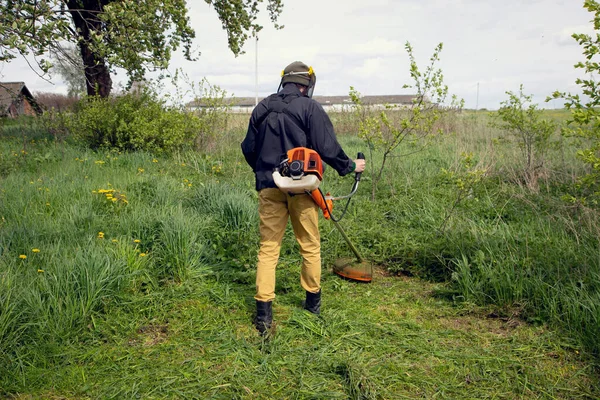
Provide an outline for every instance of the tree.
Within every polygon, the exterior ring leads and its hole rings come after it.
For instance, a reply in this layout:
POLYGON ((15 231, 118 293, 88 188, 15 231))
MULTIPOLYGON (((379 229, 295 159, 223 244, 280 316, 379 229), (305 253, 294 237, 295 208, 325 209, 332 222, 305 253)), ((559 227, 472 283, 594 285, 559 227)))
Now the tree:
MULTIPOLYGON (((124 68, 131 82, 143 79, 146 71, 163 70, 168 66, 172 53, 182 46, 187 60, 194 60, 191 48, 195 32, 190 26, 185 0, 0 0, 0 61, 8 61, 19 55, 33 55, 39 67, 44 74, 50 69, 52 63, 42 57, 50 51, 55 51, 65 40, 78 46, 83 63, 88 95, 109 96, 112 85, 110 74, 117 68, 124 68)), ((259 12, 258 5, 265 0, 205 0, 216 12, 228 36, 228 46, 236 56, 243 53, 242 46, 249 37, 256 34, 262 27, 255 22, 259 12)), ((281 0, 266 0, 269 15, 276 28, 281 28, 276 22, 283 6, 281 0)))
POLYGON ((543 118, 543 114, 532 101, 532 96, 524 94, 522 85, 520 85, 518 94, 507 90, 508 99, 501 102, 501 106, 496 114, 491 114, 494 118, 489 124, 507 132, 516 140, 522 150, 523 160, 523 178, 530 189, 537 189, 539 173, 544 164, 546 154, 550 147, 550 138, 556 129, 556 124, 552 121, 543 118))
POLYGON ((413 85, 404 85, 404 88, 413 88, 416 92, 410 106, 399 106, 387 105, 384 110, 379 111, 368 105, 362 103, 360 93, 350 86, 350 95, 359 123, 359 137, 364 140, 368 147, 370 164, 373 172, 371 199, 375 200, 377 186, 383 177, 384 171, 389 160, 403 143, 412 145, 411 153, 423 149, 426 144, 424 139, 429 135, 437 131, 435 124, 443 115, 462 108, 464 102, 453 95, 450 106, 444 106, 448 93, 448 87, 444 84, 442 70, 436 67, 444 44, 439 43, 436 47, 428 65, 424 71, 419 70, 412 47, 408 41, 405 46, 410 62, 410 75, 413 81, 413 85))
POLYGON ((86 82, 83 63, 77 48, 73 46, 66 46, 60 50, 62 51, 55 51, 52 57, 53 68, 63 79, 68 85, 68 97, 78 97, 82 95, 86 92, 86 82))
POLYGON ((586 0, 583 5, 589 12, 594 13, 593 23, 595 34, 593 35, 575 33, 572 36, 583 49, 584 61, 575 64, 575 68, 582 69, 589 79, 578 78, 575 83, 580 86, 583 94, 587 99, 583 99, 578 95, 557 92, 553 93, 553 98, 565 98, 565 107, 571 111, 571 115, 563 134, 581 139, 586 144, 585 148, 578 150, 577 156, 588 168, 588 172, 579 179, 579 185, 582 191, 581 201, 596 205, 600 204, 600 84, 596 78, 600 71, 600 65, 599 61, 600 55, 600 3, 595 0, 586 0))

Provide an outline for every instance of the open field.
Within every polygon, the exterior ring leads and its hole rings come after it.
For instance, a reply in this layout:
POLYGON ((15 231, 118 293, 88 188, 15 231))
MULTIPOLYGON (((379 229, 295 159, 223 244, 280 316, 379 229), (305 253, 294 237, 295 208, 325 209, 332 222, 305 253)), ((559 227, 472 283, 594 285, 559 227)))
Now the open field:
MULTIPOLYGON (((278 274, 274 337, 263 342, 251 324, 254 307, 254 264, 258 243, 256 199, 252 174, 239 151, 247 117, 232 118, 208 152, 187 151, 171 155, 87 150, 73 143, 56 141, 35 123, 5 124, 0 134, 0 395, 9 398, 248 398, 325 398, 568 399, 600 397, 597 369, 600 331, 600 257, 597 211, 561 201, 583 169, 574 157, 574 144, 556 134, 535 185, 521 180, 522 151, 501 132, 488 126, 488 114, 462 113, 441 122, 448 134, 430 137, 425 148, 403 148, 392 158, 372 202, 371 171, 367 171, 342 225, 365 257, 377 263, 377 274, 372 284, 356 284, 341 280, 329 272, 334 259, 350 253, 344 241, 328 222, 321 220, 324 265, 322 317, 317 318, 300 310, 303 295, 299 282, 299 256, 291 231, 285 237, 278 274), (471 154, 472 164, 464 163, 465 154, 471 154), (478 170, 482 179, 468 180, 478 170)), ((370 151, 355 134, 355 122, 349 114, 331 116, 347 154, 370 151)), ((352 181, 327 170, 323 189, 339 195, 348 192, 352 181)), ((564 114, 549 111, 550 118, 564 119, 564 114)))

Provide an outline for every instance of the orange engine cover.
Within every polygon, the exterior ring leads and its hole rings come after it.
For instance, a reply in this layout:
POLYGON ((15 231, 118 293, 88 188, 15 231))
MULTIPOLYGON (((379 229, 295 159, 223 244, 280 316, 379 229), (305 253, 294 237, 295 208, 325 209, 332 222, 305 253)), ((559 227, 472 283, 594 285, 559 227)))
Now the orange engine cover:
POLYGON ((294 161, 302 161, 304 166, 304 173, 312 173, 317 175, 320 181, 322 180, 323 170, 324 172, 322 161, 318 153, 314 150, 302 147, 299 147, 291 149, 287 152, 288 163, 292 163, 294 161))

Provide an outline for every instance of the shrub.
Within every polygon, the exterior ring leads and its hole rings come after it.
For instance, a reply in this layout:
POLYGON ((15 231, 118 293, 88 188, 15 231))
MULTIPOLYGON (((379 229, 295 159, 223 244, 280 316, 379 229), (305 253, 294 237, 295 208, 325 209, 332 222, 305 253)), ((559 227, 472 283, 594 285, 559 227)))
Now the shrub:
POLYGON ((490 125, 497 127, 510 134, 509 138, 514 138, 521 149, 523 158, 522 177, 530 189, 537 189, 537 183, 540 172, 544 165, 546 154, 550 146, 550 138, 556 129, 556 124, 552 121, 541 118, 542 111, 537 109, 537 105, 532 104, 532 96, 523 94, 523 85, 521 85, 517 94, 507 90, 509 99, 501 102, 501 106, 490 125))
POLYGON ((587 172, 579 178, 578 187, 580 192, 577 197, 569 196, 570 200, 577 200, 582 203, 597 206, 600 202, 600 107, 600 85, 595 78, 600 71, 600 65, 597 58, 600 53, 600 3, 595 0, 586 0, 583 7, 594 14, 593 23, 594 35, 582 34, 573 34, 572 36, 582 48, 585 60, 576 64, 575 68, 582 70, 589 79, 578 78, 575 83, 580 87, 583 95, 563 93, 556 91, 551 98, 565 98, 565 108, 571 111, 571 115, 563 132, 565 136, 580 139, 583 147, 577 151, 577 156, 587 168, 587 172))
POLYGON ((405 46, 410 62, 410 75, 413 81, 413 86, 405 85, 405 88, 413 88, 416 92, 411 104, 405 107, 386 105, 384 109, 378 112, 377 108, 362 103, 360 93, 351 86, 349 94, 354 106, 355 113, 358 118, 358 136, 367 144, 369 151, 369 160, 372 179, 371 197, 374 201, 378 184, 382 179, 389 160, 393 157, 401 145, 412 146, 410 153, 423 149, 426 144, 424 139, 443 126, 436 124, 444 113, 461 110, 464 102, 453 96, 449 107, 443 107, 448 95, 448 87, 444 84, 442 71, 437 66, 442 48, 442 43, 438 44, 425 70, 421 71, 417 65, 412 46, 407 42, 405 46), (375 158, 376 154, 381 156, 381 161, 376 164, 375 158))
POLYGON ((71 135, 93 149, 104 148, 109 148, 121 151, 137 151, 170 152, 186 147, 192 146, 197 135, 201 129, 201 120, 197 116, 183 112, 169 106, 155 94, 149 91, 138 94, 128 94, 114 99, 104 99, 97 97, 88 97, 80 102, 67 129, 71 135))

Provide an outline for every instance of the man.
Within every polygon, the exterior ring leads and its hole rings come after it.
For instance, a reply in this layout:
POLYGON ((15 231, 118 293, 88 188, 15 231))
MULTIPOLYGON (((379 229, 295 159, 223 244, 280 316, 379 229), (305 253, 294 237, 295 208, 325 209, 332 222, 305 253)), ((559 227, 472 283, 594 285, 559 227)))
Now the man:
POLYGON ((256 289, 256 316, 254 323, 260 333, 264 334, 270 329, 272 322, 272 302, 275 297, 275 271, 280 252, 281 244, 289 216, 302 256, 301 285, 306 292, 305 309, 314 314, 320 314, 321 296, 321 270, 320 237, 318 226, 319 207, 308 194, 290 195, 278 189, 273 179, 272 172, 281 162, 287 151, 296 147, 305 147, 315 150, 326 164, 331 166, 342 176, 352 172, 363 172, 366 162, 361 159, 351 160, 342 149, 336 138, 332 123, 320 104, 311 98, 317 78, 312 68, 297 60, 284 69, 278 92, 261 101, 255 108, 250 119, 247 134, 241 146, 246 160, 255 173, 256 189, 259 193, 260 243, 257 266, 256 289))

